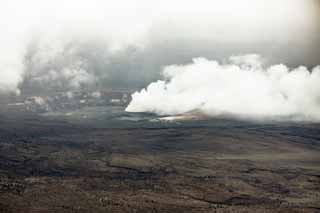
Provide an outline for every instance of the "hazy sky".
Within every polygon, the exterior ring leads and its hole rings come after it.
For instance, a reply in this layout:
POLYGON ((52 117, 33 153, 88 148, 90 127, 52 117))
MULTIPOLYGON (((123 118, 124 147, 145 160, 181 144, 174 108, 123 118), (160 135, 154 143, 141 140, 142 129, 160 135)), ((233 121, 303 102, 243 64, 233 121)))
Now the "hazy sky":
POLYGON ((223 59, 233 55, 256 53, 262 55, 269 64, 284 63, 290 66, 306 65, 312 67, 320 63, 320 5, 318 0, 203 0, 192 1, 172 0, 157 1, 153 0, 111 0, 107 1, 91 0, 80 1, 76 0, 32 0, 28 1, 2 0, 0 4, 0 76, 0 91, 6 92, 49 89, 65 90, 96 86, 103 87, 143 87, 153 80, 158 79, 163 66, 189 62, 195 57, 205 57, 209 59, 223 59))

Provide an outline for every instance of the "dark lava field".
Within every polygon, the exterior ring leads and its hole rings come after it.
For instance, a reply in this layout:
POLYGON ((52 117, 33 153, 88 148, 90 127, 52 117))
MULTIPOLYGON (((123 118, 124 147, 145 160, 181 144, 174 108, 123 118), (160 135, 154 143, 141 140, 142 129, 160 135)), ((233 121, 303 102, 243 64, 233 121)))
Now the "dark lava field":
POLYGON ((154 115, 124 113, 122 107, 114 107, 105 111, 97 108, 66 114, 43 114, 0 111, 0 212, 38 213, 45 212, 226 212, 320 212, 320 125, 307 123, 263 122, 243 121, 228 119, 215 119, 165 122, 157 120, 154 115))

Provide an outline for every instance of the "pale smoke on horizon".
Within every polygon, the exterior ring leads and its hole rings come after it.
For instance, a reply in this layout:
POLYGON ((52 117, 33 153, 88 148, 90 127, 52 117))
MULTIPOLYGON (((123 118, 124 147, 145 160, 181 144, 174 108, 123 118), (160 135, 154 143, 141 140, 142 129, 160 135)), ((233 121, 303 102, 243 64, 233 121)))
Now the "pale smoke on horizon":
POLYGON ((302 66, 291 70, 286 66, 281 64, 263 68, 263 60, 259 55, 253 54, 252 55, 236 56, 230 57, 228 63, 222 64, 217 61, 211 61, 204 58, 197 58, 193 59, 193 63, 184 65, 171 65, 164 68, 163 73, 164 79, 150 84, 147 88, 133 94, 131 102, 126 109, 126 111, 133 112, 150 112, 162 115, 177 115, 197 110, 210 116, 230 115, 243 118, 261 119, 268 118, 313 121, 320 121, 320 66, 316 67, 311 71, 302 66))

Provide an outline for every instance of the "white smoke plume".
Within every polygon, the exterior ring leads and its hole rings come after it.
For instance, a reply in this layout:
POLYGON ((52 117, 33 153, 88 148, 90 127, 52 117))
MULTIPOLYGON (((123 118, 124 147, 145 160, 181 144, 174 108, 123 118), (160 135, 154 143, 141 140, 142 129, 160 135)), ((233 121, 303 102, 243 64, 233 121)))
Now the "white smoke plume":
POLYGON ((150 84, 147 88, 133 94, 132 101, 129 105, 126 110, 130 112, 152 112, 161 115, 174 115, 186 113, 195 110, 199 110, 203 113, 212 116, 231 115, 243 118, 275 118, 296 119, 314 121, 320 121, 320 67, 316 67, 311 71, 302 66, 294 69, 290 69, 286 66, 281 64, 264 68, 262 58, 258 55, 254 55, 234 56, 230 57, 229 62, 224 64, 202 58, 197 58, 193 59, 193 63, 184 65, 171 65, 164 68, 163 73, 164 79, 150 84))

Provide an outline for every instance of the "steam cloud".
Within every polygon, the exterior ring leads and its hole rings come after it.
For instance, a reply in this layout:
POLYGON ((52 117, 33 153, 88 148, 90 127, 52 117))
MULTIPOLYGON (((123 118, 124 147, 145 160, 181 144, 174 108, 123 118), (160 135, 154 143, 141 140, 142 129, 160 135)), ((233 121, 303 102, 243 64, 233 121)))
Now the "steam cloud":
POLYGON ((152 112, 161 115, 175 115, 189 112, 195 110, 200 110, 201 112, 211 116, 230 115, 248 118, 279 118, 320 121, 320 66, 316 67, 311 71, 302 66, 291 70, 285 65, 274 65, 267 68, 263 68, 263 60, 259 55, 253 54, 252 55, 234 56, 230 57, 228 63, 221 63, 203 58, 197 58, 193 59, 193 63, 185 65, 171 65, 164 68, 163 73, 164 79, 150 84, 147 88, 133 94, 133 99, 126 110, 132 112, 152 112))
POLYGON ((161 1, 151 0, 115 0, 102 1, 98 0, 70 1, 58 0, 54 1, 44 0, 21 1, 17 0, 1 0, 0 8, 0 93, 9 93, 67 90, 95 87, 115 87, 140 88, 159 78, 160 68, 168 64, 185 63, 198 56, 221 59, 233 54, 256 52, 266 56, 274 63, 288 63, 292 65, 305 64, 311 67, 319 63, 319 4, 317 0, 258 0, 254 1, 246 0, 202 0, 198 1, 166 0, 161 1))

